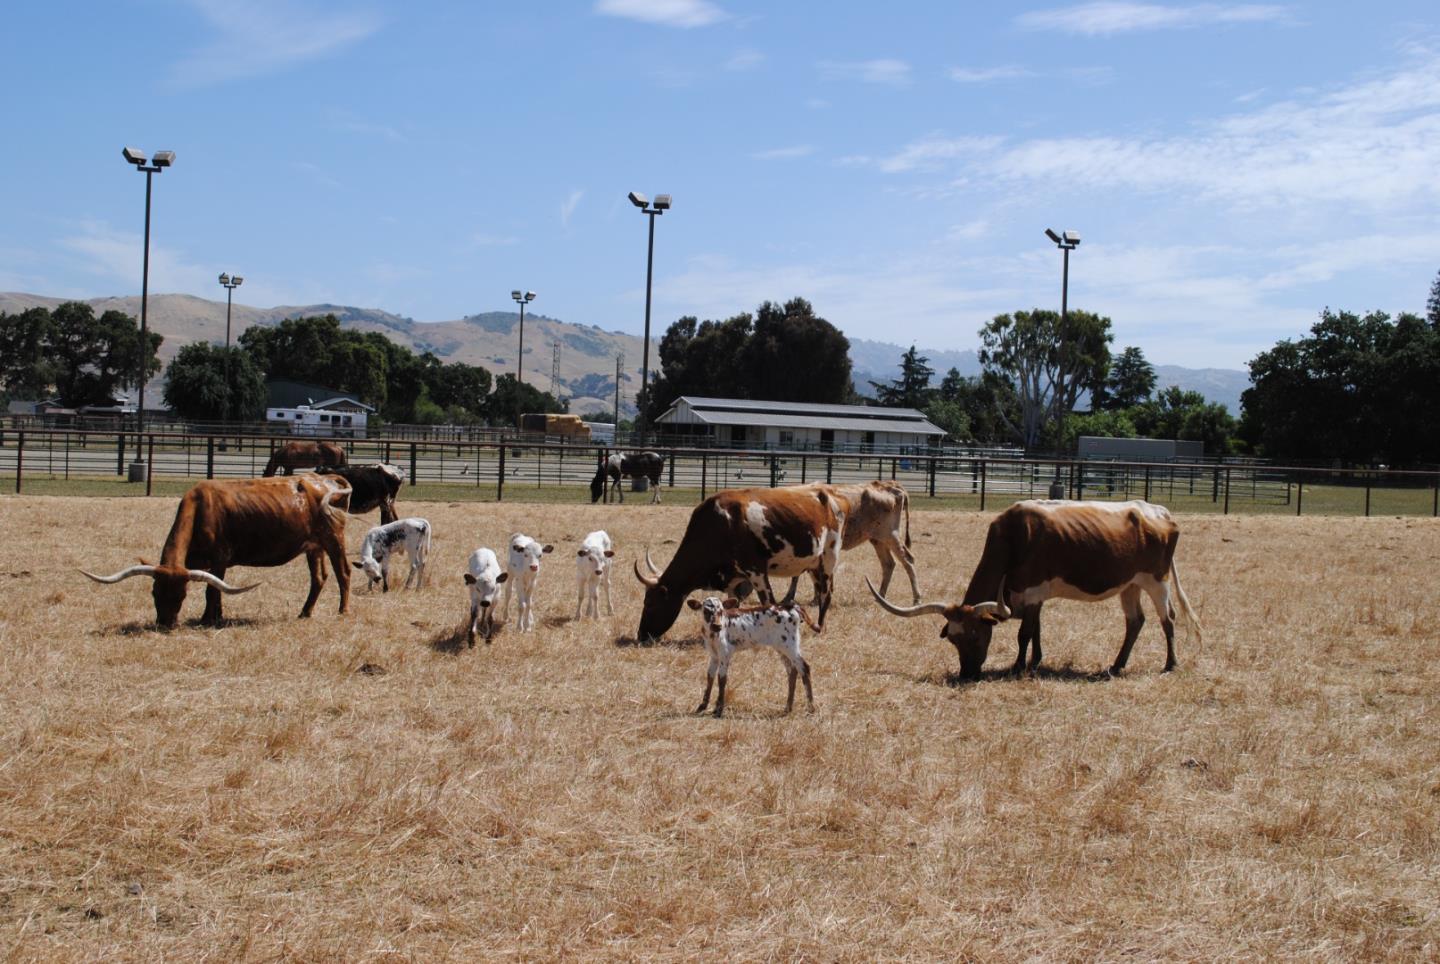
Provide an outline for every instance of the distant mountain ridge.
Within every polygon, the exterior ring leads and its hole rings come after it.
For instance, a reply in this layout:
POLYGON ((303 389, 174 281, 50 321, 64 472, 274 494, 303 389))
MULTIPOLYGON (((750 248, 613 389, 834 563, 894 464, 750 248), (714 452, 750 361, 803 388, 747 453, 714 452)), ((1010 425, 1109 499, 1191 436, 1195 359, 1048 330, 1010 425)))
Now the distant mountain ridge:
MULTIPOLYGON (((274 325, 287 318, 334 314, 345 329, 378 332, 417 352, 430 351, 441 359, 483 366, 495 374, 516 371, 519 314, 493 310, 449 321, 423 322, 382 310, 326 303, 258 308, 237 303, 232 308, 231 341, 252 325, 274 325)), ((638 336, 526 312, 524 380, 544 390, 550 390, 554 344, 561 344, 557 390, 571 401, 571 412, 609 411, 614 403, 616 356, 623 353, 621 413, 633 416, 635 394, 640 382, 643 339, 638 336)), ((201 340, 224 344, 226 303, 182 294, 150 295, 147 324, 165 337, 160 356, 167 365, 182 345, 201 340)), ((1157 364, 1158 386, 1178 385, 1227 406, 1232 414, 1238 414, 1240 393, 1250 385, 1247 371, 1223 369, 1193 369, 1157 364)), ((873 395, 869 381, 885 382, 898 378, 900 358, 909 346, 851 337, 851 357, 856 388, 863 395, 873 395)), ((921 348, 938 379, 953 366, 969 377, 981 371, 976 351, 921 348)), ((19 293, 0 293, 0 311, 13 313, 37 306, 52 308, 69 299, 19 293)), ((139 296, 85 298, 98 314, 114 308, 139 317, 139 296)), ((652 339, 651 365, 659 367, 658 339, 652 339)), ((146 390, 159 392, 164 380, 158 377, 146 390)))

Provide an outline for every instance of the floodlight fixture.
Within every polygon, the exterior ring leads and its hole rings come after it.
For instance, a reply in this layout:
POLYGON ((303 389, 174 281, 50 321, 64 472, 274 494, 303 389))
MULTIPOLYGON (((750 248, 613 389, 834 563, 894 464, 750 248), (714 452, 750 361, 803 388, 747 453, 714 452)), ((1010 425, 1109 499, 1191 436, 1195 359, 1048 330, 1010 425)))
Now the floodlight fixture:
POLYGON ((233 286, 238 286, 242 284, 244 279, 240 276, 232 276, 231 282, 233 286))
POLYGON ((1080 242, 1080 237, 1078 233, 1070 230, 1066 230, 1063 235, 1064 241, 1071 246, 1077 246, 1080 242))
POLYGON ((518 289, 514 289, 511 293, 512 299, 516 301, 520 301, 522 297, 522 292, 518 289))
POLYGON ((645 195, 632 191, 627 195, 633 205, 642 210, 646 208, 649 202, 645 195))
POLYGON ((144 471, 140 473, 131 471, 130 479, 148 478, 148 469, 144 468, 142 446, 144 427, 144 405, 147 353, 143 348, 148 345, 148 279, 152 175, 174 164, 175 151, 157 151, 148 164, 144 151, 127 146, 122 148, 122 157, 146 175, 145 222, 143 249, 140 336, 141 350, 137 370, 138 395, 136 409, 136 441, 137 451, 136 462, 144 471))
POLYGON ((1057 245, 1062 243, 1062 238, 1055 230, 1048 228, 1045 231, 1046 236, 1057 245))
POLYGON ((224 286, 228 286, 230 282, 230 277, 228 273, 222 272, 218 278, 218 283, 224 286))
POLYGON ((152 159, 152 164, 156 167, 167 167, 173 164, 175 157, 175 151, 164 150, 155 152, 152 159))
POLYGON ((647 267, 645 321, 641 387, 636 399, 639 406, 639 444, 643 445, 646 439, 649 380, 649 367, 650 327, 652 299, 654 231, 656 218, 672 207, 672 197, 668 194, 657 194, 652 206, 643 194, 631 191, 628 196, 631 202, 649 218, 649 238, 647 252, 647 267))
POLYGON ((129 147, 122 148, 122 154, 127 161, 139 167, 145 165, 147 158, 143 151, 129 147))
POLYGON ((670 194, 660 194, 655 197, 653 204, 654 208, 658 210, 667 210, 671 208, 672 200, 670 194))

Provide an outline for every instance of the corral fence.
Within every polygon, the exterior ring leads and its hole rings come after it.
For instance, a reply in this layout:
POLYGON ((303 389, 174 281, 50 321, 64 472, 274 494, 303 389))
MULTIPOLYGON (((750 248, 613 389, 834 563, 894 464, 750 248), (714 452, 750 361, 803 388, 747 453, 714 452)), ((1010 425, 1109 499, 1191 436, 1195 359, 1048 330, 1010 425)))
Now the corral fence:
MULTIPOLYGON (((970 453, 918 454, 783 452, 651 445, 666 457, 662 482, 667 497, 697 501, 720 489, 816 482, 847 483, 889 478, 903 483, 914 499, 963 508, 998 508, 1017 500, 1055 495, 1078 500, 1146 499, 1188 512, 1246 512, 1440 516, 1440 472, 1273 466, 1246 461, 1209 463, 1095 461, 970 453)), ((175 491, 201 478, 259 477, 274 447, 286 439, 273 436, 28 430, 0 432, 0 485, 12 482, 14 493, 120 495, 175 491)), ((517 438, 503 443, 464 440, 338 439, 352 463, 391 462, 406 469, 411 498, 429 500, 587 501, 599 461, 612 450, 604 446, 550 443, 517 438)))

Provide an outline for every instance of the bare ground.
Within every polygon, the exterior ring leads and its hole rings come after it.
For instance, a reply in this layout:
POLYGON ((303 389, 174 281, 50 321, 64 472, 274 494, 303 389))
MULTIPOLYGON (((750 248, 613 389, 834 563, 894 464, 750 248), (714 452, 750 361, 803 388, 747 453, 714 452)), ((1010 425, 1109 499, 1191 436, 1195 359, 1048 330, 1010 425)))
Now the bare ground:
MULTIPOLYGON (((1440 950, 1440 740, 1436 657, 1440 523, 1411 519, 1183 517, 1178 568, 1206 629, 1203 646, 1182 633, 1179 672, 1162 676, 1163 640, 1152 618, 1122 679, 1102 679, 1123 634, 1118 603, 1046 607, 1046 673, 1012 680, 1014 629, 998 631, 986 681, 955 685, 956 657, 933 618, 898 620, 871 604, 860 576, 879 572, 868 549, 848 554, 829 629, 803 643, 814 670, 818 712, 784 717, 784 671, 771 655, 741 654, 732 672, 727 719, 695 718, 706 662, 688 611, 663 645, 633 646, 641 590, 627 568, 647 543, 663 565, 683 529, 688 507, 403 503, 437 527, 430 586, 418 593, 356 594, 350 616, 338 617, 332 581, 310 621, 295 620, 307 586, 302 561, 277 570, 231 570, 263 588, 227 601, 228 627, 155 632, 147 580, 96 587, 73 570, 113 570, 159 553, 174 499, 5 498, 0 514, 0 945, 16 959, 720 958, 737 959, 1435 959, 1440 950), (463 649, 463 562, 475 545, 499 546, 517 528, 558 546, 541 575, 540 631, 463 649), (616 617, 575 624, 573 545, 601 526, 617 540, 616 617)), ((912 524, 926 594, 956 595, 977 557, 989 515, 917 511, 912 524)), ((373 519, 351 523, 352 549, 373 519)), ((198 590, 183 615, 199 616, 198 590)))

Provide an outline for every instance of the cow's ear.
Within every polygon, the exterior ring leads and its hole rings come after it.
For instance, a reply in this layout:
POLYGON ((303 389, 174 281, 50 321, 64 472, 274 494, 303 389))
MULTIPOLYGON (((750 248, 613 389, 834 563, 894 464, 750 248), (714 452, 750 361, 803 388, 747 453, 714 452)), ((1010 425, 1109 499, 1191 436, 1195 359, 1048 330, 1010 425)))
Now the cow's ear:
POLYGON ((691 598, 686 600, 686 605, 693 610, 699 610, 701 607, 701 603, 695 599, 691 598))
POLYGON ((502 572, 496 579, 497 584, 506 582, 508 580, 509 574, 508 572, 502 572))
POLYGON ((549 553, 553 552, 553 545, 547 544, 542 548, 542 553, 549 553))
POLYGON ((583 548, 577 551, 577 557, 584 557, 586 554, 586 550, 583 548))
POLYGON ((358 569, 362 569, 363 567, 362 563, 358 561, 352 561, 353 566, 358 569))
POLYGON ((604 557, 611 558, 615 556, 615 550, 606 550, 604 553, 604 557))
POLYGON ((473 585, 476 583, 476 579, 474 575, 470 573, 466 573, 463 578, 467 585, 473 585))
POLYGON ((734 597, 728 597, 723 600, 722 607, 729 610, 739 609, 739 601, 734 597))

